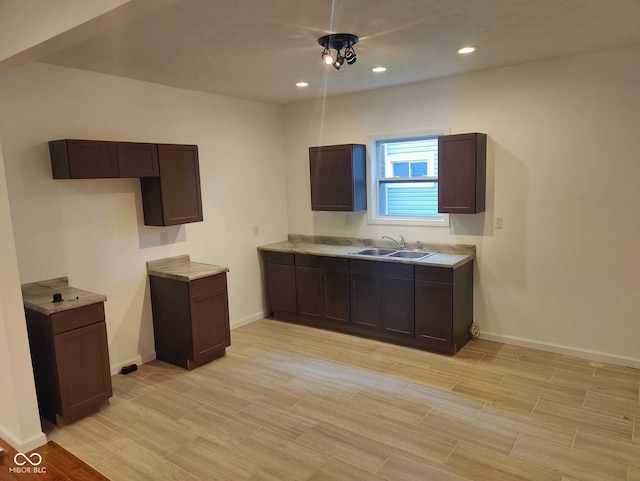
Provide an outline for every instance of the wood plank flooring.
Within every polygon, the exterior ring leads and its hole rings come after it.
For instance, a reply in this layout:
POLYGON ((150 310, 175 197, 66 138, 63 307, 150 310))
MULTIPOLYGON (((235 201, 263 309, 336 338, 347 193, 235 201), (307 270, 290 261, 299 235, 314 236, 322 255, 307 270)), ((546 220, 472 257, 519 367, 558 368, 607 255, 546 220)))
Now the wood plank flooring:
POLYGON ((109 481, 103 476, 90 466, 85 463, 51 440, 44 446, 25 454, 36 462, 37 458, 33 458, 33 453, 37 453, 42 458, 38 466, 38 473, 36 469, 19 457, 17 462, 24 463, 24 467, 16 465, 14 457, 18 452, 0 438, 0 448, 4 448, 4 455, 0 455, 0 480, 5 481, 109 481), (19 467, 24 471, 16 471, 19 467))
POLYGON ((640 370, 582 360, 566 356, 478 340, 472 341, 453 358, 267 319, 232 331, 232 344, 225 357, 189 372, 155 360, 131 374, 113 376, 114 396, 109 405, 91 417, 62 428, 52 428, 47 436, 112 480, 239 481, 341 480, 540 481, 640 481, 640 370))

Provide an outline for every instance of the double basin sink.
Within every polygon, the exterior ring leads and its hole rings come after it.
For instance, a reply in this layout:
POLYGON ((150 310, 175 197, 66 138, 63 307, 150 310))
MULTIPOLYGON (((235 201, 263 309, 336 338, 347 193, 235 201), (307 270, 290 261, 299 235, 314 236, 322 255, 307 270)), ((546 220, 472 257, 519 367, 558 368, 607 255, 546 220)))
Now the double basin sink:
POLYGON ((417 260, 418 259, 423 259, 437 253, 434 251, 412 251, 382 248, 367 248, 357 251, 349 253, 353 255, 358 255, 378 257, 405 258, 417 260))

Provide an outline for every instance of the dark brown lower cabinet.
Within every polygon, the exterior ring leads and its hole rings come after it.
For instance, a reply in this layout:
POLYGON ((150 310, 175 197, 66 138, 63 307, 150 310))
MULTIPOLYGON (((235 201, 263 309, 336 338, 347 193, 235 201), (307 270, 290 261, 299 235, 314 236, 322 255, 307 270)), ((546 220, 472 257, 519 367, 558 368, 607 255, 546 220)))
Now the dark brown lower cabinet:
POLYGON ((349 304, 349 276, 348 259, 300 254, 295 254, 296 295, 298 312, 298 319, 319 327, 331 327, 349 324, 350 315, 349 304))
POLYGON ((226 272, 190 281, 185 281, 150 275, 150 285, 152 304, 155 346, 157 359, 188 369, 192 369, 223 356, 230 343, 230 334, 226 272))
POLYGON ((105 318, 103 302, 47 315, 30 309, 25 309, 31 354, 39 408, 41 416, 56 424, 71 422, 90 413, 112 396, 112 390, 105 318))
POLYGON ((426 266, 416 266, 415 273, 415 310, 416 342, 426 349, 451 354, 455 354, 471 338, 470 327, 473 320, 473 263, 469 262, 457 269, 426 266))
POLYGON ((352 327, 377 332, 384 337, 412 339, 414 335, 414 265, 351 259, 350 265, 352 327))
POLYGON ((292 320, 296 318, 297 314, 296 281, 296 272, 294 260, 294 254, 274 252, 264 252, 264 259, 266 292, 269 311, 277 318, 292 320))
POLYGON ((264 251, 263 256, 265 263, 265 282, 270 313, 274 318, 343 332, 436 352, 454 354, 471 338, 469 329, 473 320, 473 261, 454 268, 438 267, 415 264, 264 251))

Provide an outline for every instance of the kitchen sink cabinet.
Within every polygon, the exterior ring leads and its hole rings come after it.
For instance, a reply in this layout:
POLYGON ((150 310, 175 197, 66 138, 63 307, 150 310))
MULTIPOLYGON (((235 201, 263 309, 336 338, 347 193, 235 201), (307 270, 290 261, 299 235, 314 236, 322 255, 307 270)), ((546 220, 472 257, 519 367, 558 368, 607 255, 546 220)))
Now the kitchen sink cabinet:
POLYGON ((150 275, 150 282, 156 355, 158 359, 190 370, 223 356, 230 343, 230 336, 228 302, 226 271, 218 274, 188 281, 150 275))
POLYGON ((159 177, 144 177, 140 179, 141 185, 145 225, 165 226, 202 221, 203 219, 198 154, 197 145, 158 144, 159 177))
POLYGON ((473 320, 473 260, 454 267, 433 266, 416 263, 366 260, 359 258, 325 256, 263 250, 262 254, 264 262, 265 284, 270 314, 277 319, 333 330, 440 353, 455 354, 471 338, 469 329, 473 320))
POLYGON ((351 259, 350 264, 351 311, 351 324, 355 328, 374 333, 390 338, 399 338, 412 339, 414 335, 414 265, 391 263, 351 259))
POLYGON ((300 254, 295 254, 296 277, 296 292, 298 319, 319 327, 325 326, 330 327, 337 325, 348 325, 350 317, 349 308, 349 279, 348 260, 346 259, 300 254))
POLYGON ((296 318, 297 314, 296 273, 294 258, 294 254, 274 252, 264 252, 264 261, 266 292, 269 311, 276 317, 281 319, 292 320, 296 318))
POLYGON ((106 326, 103 303, 97 303, 47 315, 28 308, 25 312, 40 415, 56 424, 74 421, 96 409, 105 401, 112 396, 112 392, 106 326))
POLYGON ((455 354, 470 338, 470 329, 473 319, 473 263, 470 262, 456 269, 426 266, 416 266, 415 273, 415 316, 416 342, 421 346, 429 350, 451 354, 455 354))
POLYGON ((346 144, 342 145, 309 147, 311 198, 312 211, 361 211, 366 210, 366 147, 361 144, 346 144))
POLYGON ((438 213, 452 213, 473 214, 485 211, 486 180, 486 155, 487 135, 482 133, 471 133, 444 136, 438 137, 438 213))

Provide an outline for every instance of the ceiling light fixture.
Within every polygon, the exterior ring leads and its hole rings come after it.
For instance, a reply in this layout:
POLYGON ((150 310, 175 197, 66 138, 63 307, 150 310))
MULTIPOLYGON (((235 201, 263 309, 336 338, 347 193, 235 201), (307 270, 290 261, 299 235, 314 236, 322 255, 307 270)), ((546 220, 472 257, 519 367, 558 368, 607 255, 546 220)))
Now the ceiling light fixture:
POLYGON ((339 70, 346 60, 347 65, 353 65, 356 61, 356 54, 353 46, 360 40, 356 35, 350 34, 339 33, 324 36, 318 39, 318 43, 325 48, 321 55, 322 59, 325 64, 330 65, 339 70), (335 57, 331 53, 332 48, 336 53, 335 57))
POLYGON ((300 81, 295 84, 296 86, 301 88, 308 87, 309 85, 309 83, 304 81, 300 81))
POLYGON ((477 47, 472 46, 469 46, 458 49, 457 52, 460 54, 469 54, 475 52, 477 49, 477 47))
POLYGON ((371 69, 373 72, 377 73, 381 73, 386 71, 388 69, 385 67, 379 66, 371 69))

